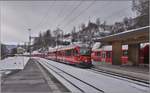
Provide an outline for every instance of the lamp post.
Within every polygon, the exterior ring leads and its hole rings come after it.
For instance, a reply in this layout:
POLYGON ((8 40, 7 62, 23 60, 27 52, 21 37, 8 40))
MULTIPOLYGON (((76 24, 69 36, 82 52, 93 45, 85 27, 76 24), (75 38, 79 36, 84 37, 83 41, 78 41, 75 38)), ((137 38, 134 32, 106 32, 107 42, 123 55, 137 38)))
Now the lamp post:
POLYGON ((30 59, 31 57, 31 29, 30 28, 28 29, 29 33, 29 49, 30 59))

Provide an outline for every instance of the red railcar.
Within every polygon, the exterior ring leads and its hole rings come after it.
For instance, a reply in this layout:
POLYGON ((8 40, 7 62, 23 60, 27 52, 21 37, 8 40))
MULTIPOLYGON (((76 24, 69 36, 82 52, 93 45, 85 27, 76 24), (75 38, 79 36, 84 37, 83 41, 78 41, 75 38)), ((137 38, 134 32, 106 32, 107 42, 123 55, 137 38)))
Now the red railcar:
POLYGON ((73 45, 69 46, 58 48, 53 49, 49 51, 46 58, 49 59, 57 61, 66 63, 71 64, 77 65, 80 66, 87 67, 92 66, 91 57, 91 49, 85 46, 76 45, 73 45))
POLYGON ((110 46, 106 46, 99 49, 96 49, 92 50, 92 54, 91 55, 92 61, 99 62, 104 62, 111 63, 112 61, 112 52, 111 48, 113 47, 110 46))
MULTIPOLYGON (((103 46, 102 48, 98 49, 96 49, 92 50, 92 54, 91 55, 92 61, 97 62, 103 62, 112 63, 112 46, 103 46)), ((144 63, 147 62, 148 63, 147 59, 148 61, 149 59, 148 60, 149 56, 148 58, 149 54, 149 50, 148 52, 149 48, 149 45, 148 45, 144 46, 144 47, 140 49, 140 56, 139 60, 140 58, 140 63, 144 63)), ((121 58, 122 64, 126 64, 128 61, 128 46, 127 45, 123 45, 122 50, 122 57, 121 58)))
MULTIPOLYGON (((32 57, 39 57, 44 58, 46 56, 45 52, 33 51, 31 54, 32 57)), ((28 55, 29 56, 30 56, 29 52, 28 55)))

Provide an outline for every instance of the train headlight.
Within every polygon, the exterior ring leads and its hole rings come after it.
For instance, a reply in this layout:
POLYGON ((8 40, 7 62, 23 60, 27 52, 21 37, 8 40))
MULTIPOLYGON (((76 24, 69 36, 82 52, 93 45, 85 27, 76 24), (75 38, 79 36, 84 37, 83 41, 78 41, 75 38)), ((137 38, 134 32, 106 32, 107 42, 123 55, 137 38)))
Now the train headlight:
POLYGON ((85 62, 88 62, 88 60, 85 60, 85 62))

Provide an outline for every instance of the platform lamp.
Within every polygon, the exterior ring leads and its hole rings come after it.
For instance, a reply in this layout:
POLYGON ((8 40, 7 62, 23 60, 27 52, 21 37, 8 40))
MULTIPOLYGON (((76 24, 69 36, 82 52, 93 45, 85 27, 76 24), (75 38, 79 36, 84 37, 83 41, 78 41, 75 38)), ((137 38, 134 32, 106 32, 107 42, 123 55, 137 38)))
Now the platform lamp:
POLYGON ((29 33, 29 49, 30 59, 31 57, 31 29, 30 28, 28 29, 29 33))

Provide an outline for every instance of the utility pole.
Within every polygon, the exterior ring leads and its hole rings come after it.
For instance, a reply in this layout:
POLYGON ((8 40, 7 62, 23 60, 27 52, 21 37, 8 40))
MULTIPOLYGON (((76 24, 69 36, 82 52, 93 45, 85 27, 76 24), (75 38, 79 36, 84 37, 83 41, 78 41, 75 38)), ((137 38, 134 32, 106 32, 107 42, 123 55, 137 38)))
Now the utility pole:
POLYGON ((31 29, 30 28, 28 29, 29 33, 29 47, 30 59, 31 57, 31 29))
POLYGON ((56 52, 55 57, 56 55, 56 62, 57 60, 57 49, 58 41, 57 43, 58 39, 58 28, 54 31, 56 31, 55 35, 56 33, 56 40, 55 45, 56 43, 55 49, 56 47, 56 52))

